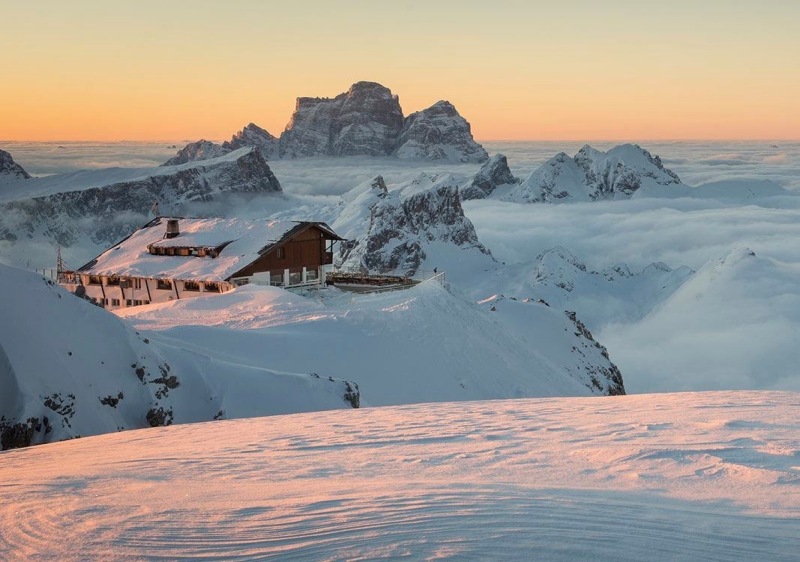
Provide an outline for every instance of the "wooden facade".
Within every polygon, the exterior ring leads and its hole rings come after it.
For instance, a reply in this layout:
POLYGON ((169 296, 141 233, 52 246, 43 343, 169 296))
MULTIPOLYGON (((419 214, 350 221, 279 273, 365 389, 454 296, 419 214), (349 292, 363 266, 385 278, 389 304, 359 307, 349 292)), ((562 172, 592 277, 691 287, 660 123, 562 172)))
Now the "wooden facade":
POLYGON ((304 267, 306 270, 317 269, 322 266, 333 263, 332 243, 336 241, 330 238, 329 234, 313 224, 308 224, 293 235, 289 233, 284 240, 270 247, 255 261, 245 267, 232 276, 233 278, 248 277, 261 272, 288 270, 292 273, 300 273, 304 267))

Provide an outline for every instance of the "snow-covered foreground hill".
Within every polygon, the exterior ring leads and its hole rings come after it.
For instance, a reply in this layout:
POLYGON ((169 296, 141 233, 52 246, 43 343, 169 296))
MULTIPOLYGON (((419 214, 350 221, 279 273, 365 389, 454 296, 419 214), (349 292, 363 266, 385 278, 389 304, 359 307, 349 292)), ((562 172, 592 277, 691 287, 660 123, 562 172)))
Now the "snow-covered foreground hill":
POLYGON ((442 559, 574 561, 709 560, 796 561, 800 546, 800 395, 794 393, 722 392, 595 398, 534 399, 402 406, 214 422, 106 435, 0 454, 0 558, 7 560, 168 559, 239 560, 442 559))
POLYGON ((479 306, 432 280, 407 290, 378 294, 351 295, 334 289, 315 292, 310 299, 278 288, 247 286, 221 295, 125 309, 116 312, 159 345, 230 360, 237 364, 321 374, 358 382, 362 405, 374 406, 424 402, 549 396, 580 396, 623 393, 622 378, 603 347, 563 312, 535 302, 479 306))
POLYGON ((307 373, 271 371, 261 364, 244 365, 235 358, 218 357, 207 350, 189 351, 176 346, 163 346, 136 332, 112 314, 72 295, 41 276, 0 265, 0 438, 0 449, 10 448, 116 431, 161 425, 357 406, 357 386, 349 382, 307 373))

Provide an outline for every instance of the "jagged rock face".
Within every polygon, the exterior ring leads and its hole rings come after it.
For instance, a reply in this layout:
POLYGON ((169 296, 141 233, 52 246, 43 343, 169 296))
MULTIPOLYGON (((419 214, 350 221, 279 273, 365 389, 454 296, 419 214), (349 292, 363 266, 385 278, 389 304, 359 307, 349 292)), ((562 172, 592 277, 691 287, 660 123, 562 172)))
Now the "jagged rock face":
POLYGON ((491 255, 480 243, 472 223, 464 216, 456 179, 449 175, 440 176, 424 174, 389 191, 381 175, 376 177, 343 196, 340 215, 331 226, 349 241, 341 246, 336 262, 343 268, 366 268, 371 271, 400 273, 412 276, 427 258, 426 249, 432 243, 443 243, 452 246, 454 250, 469 250, 485 255, 491 255))
POLYGON ((237 159, 234 154, 220 160, 202 161, 184 169, 166 170, 163 174, 79 191, 62 192, 40 197, 18 200, 0 205, 0 236, 5 232, 15 237, 25 235, 32 237, 37 233, 43 233, 48 239, 68 248, 82 237, 89 237, 94 244, 106 246, 126 236, 147 221, 147 216, 154 202, 159 202, 162 207, 180 210, 181 206, 190 202, 209 201, 229 193, 278 193, 282 191, 280 184, 261 154, 253 149, 243 149, 237 159))
POLYGON ((664 167, 659 157, 636 145, 627 144, 615 147, 606 153, 586 145, 572 158, 562 152, 552 158, 535 171, 515 189, 506 194, 503 199, 519 202, 548 203, 563 201, 590 201, 606 199, 629 198, 643 186, 683 186, 678 175, 664 167))
POLYGON ((255 146, 266 159, 320 156, 386 156, 395 155, 401 158, 428 159, 447 159, 458 162, 484 162, 488 157, 486 152, 472 137, 469 124, 448 101, 440 101, 429 108, 404 118, 398 97, 387 88, 375 82, 359 82, 352 85, 348 91, 333 98, 299 97, 290 121, 279 139, 252 123, 221 145, 202 140, 188 145, 164 165, 172 165, 219 156, 245 146, 255 146))
POLYGON ((13 181, 17 180, 30 179, 31 176, 18 164, 14 161, 10 153, 0 150, 0 181, 10 180, 13 181))
POLYGON ((481 145, 474 141, 469 123, 461 116, 453 105, 447 101, 439 101, 429 108, 409 115, 405 120, 397 145, 396 155, 400 158, 440 160, 444 159, 463 162, 482 162, 488 159, 488 155, 481 145))
POLYGON ((169 159, 161 166, 173 166, 195 161, 211 159, 222 156, 230 152, 230 149, 226 148, 211 141, 208 141, 203 139, 187 145, 178 151, 175 157, 169 159))
POLYGON ((465 185, 461 189, 461 196, 462 200, 482 199, 492 194, 499 186, 506 185, 511 185, 519 183, 519 179, 514 176, 509 169, 506 156, 502 154, 497 154, 492 157, 484 164, 476 175, 465 185))
POLYGON ((403 127, 403 116, 398 97, 387 88, 374 82, 357 82, 346 92, 332 99, 303 97, 297 99, 296 109, 280 140, 280 152, 282 157, 327 156, 352 156, 359 155, 378 156, 390 154, 395 146, 396 139, 403 127))
POLYGON ((231 140, 223 143, 222 147, 229 150, 236 150, 244 147, 251 146, 256 147, 265 159, 269 160, 278 156, 278 143, 279 139, 270 134, 269 132, 253 123, 250 123, 232 137, 231 140))

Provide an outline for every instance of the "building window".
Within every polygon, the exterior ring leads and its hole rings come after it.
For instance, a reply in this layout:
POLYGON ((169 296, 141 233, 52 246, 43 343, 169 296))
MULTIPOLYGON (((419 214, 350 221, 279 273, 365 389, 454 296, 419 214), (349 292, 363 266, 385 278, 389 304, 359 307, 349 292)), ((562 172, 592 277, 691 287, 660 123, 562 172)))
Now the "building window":
POLYGON ((111 299, 111 306, 116 306, 116 307, 120 306, 120 299, 111 299))
POLYGON ((219 283, 213 282, 205 282, 205 291, 208 292, 220 292, 220 287, 219 283))
POLYGON ((171 290, 172 288, 172 284, 171 280, 167 279, 158 279, 157 282, 157 289, 166 290, 171 290))
POLYGON ((132 301, 131 299, 127 299, 126 302, 126 306, 130 307, 131 305, 132 307, 132 301))
POLYGON ((91 275, 89 277, 89 284, 92 285, 100 285, 101 283, 101 276, 91 275))
POLYGON ((133 281, 133 285, 134 289, 141 289, 141 279, 139 278, 134 278, 133 281))
POLYGON ((120 279, 117 277, 107 277, 106 280, 106 285, 109 286, 116 286, 120 285, 120 279))
POLYGON ((278 247, 276 251, 276 258, 279 259, 283 259, 286 257, 285 252, 285 247, 278 247))
POLYGON ((184 284, 184 290, 187 291, 200 291, 200 287, 198 282, 192 281, 185 281, 184 284))

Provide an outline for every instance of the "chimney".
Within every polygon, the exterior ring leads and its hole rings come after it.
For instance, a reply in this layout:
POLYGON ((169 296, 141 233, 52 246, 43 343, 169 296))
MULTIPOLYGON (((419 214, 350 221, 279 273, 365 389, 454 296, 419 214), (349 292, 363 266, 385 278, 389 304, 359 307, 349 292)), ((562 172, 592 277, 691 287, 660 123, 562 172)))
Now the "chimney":
POLYGON ((180 234, 179 225, 179 220, 175 218, 171 218, 167 220, 166 232, 164 238, 170 239, 176 237, 180 234))

